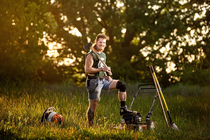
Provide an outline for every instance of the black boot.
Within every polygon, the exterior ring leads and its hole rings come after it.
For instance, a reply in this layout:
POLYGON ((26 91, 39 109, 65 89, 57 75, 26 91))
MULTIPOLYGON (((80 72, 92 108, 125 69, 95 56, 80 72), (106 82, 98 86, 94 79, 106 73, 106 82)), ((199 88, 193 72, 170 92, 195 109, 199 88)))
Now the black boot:
POLYGON ((120 111, 120 115, 127 115, 136 114, 132 111, 128 110, 126 104, 125 106, 121 106, 120 111))

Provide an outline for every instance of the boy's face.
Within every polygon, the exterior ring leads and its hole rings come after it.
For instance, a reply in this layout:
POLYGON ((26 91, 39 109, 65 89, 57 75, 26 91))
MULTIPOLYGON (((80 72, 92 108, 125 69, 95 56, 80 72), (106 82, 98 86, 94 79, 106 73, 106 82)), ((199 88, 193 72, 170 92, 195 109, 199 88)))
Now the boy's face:
POLYGON ((98 50, 99 51, 103 51, 105 49, 106 45, 106 39, 101 38, 100 37, 96 43, 96 46, 98 50))

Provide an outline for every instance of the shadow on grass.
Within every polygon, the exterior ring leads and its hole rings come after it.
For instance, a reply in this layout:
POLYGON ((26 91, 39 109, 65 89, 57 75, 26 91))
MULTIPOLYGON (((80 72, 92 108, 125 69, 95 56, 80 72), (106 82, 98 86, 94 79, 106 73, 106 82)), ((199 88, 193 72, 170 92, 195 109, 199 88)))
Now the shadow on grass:
POLYGON ((19 138, 11 132, 11 130, 6 131, 2 129, 1 131, 0 129, 0 139, 3 140, 8 140, 13 139, 20 140, 20 138, 19 138))

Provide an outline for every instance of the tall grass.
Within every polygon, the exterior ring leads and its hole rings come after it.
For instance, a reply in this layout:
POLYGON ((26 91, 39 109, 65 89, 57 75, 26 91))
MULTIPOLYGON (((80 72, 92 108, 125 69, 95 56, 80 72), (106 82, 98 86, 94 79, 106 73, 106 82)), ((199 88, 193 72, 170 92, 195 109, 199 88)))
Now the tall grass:
MULTIPOLYGON (((155 131, 144 131, 142 132, 122 129, 122 130, 112 128, 115 124, 119 125, 121 116, 119 114, 119 110, 120 104, 117 95, 117 91, 102 92, 101 99, 98 104, 96 111, 93 128, 87 127, 86 113, 88 106, 88 96, 85 88, 76 86, 76 85, 67 83, 57 84, 35 83, 23 83, 18 85, 14 83, 7 84, 1 84, 0 89, 0 139, 210 139, 209 129, 210 125, 209 121, 210 117, 209 87, 204 87, 185 85, 179 85, 163 89, 163 93, 172 116, 173 120, 179 128, 180 132, 175 132, 166 127, 159 102, 157 99, 151 119, 155 122, 155 131), (47 108, 52 106, 55 107, 55 111, 63 116, 65 120, 64 127, 45 125, 41 124, 40 121, 43 113, 47 108)), ((156 93, 139 93, 131 109, 142 113, 142 122, 145 122, 145 118, 151 106, 156 93)), ((129 106, 137 90, 138 83, 132 83, 128 85, 127 105, 129 106)))

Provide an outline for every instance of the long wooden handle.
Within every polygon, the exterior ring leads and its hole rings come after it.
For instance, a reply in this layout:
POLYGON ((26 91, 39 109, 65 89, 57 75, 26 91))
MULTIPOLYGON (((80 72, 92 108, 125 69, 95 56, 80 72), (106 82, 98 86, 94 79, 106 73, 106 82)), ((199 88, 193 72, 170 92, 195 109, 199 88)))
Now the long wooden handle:
POLYGON ((170 121, 171 125, 172 124, 172 120, 171 115, 169 110, 165 99, 163 95, 163 93, 161 89, 160 85, 156 76, 153 66, 151 64, 152 71, 155 79, 160 92, 160 94, 162 98, 166 108, 170 121))
POLYGON ((155 79, 159 89, 160 93, 161 96, 165 105, 167 111, 169 111, 167 104, 164 97, 159 83, 154 70, 153 66, 151 64, 151 68, 155 79))
MULTIPOLYGON (((90 49, 94 52, 98 59, 102 62, 105 67, 107 67, 107 66, 102 59, 101 59, 93 48, 93 46, 91 46, 90 49)), ((111 71, 107 73, 109 73, 109 75, 112 75, 111 71)))
POLYGON ((152 77, 155 85, 158 96, 162 110, 164 117, 167 127, 169 127, 168 122, 165 111, 163 105, 161 98, 161 97, 157 83, 155 79, 154 72, 153 74, 154 70, 154 68, 153 70, 151 66, 149 66, 152 77))

